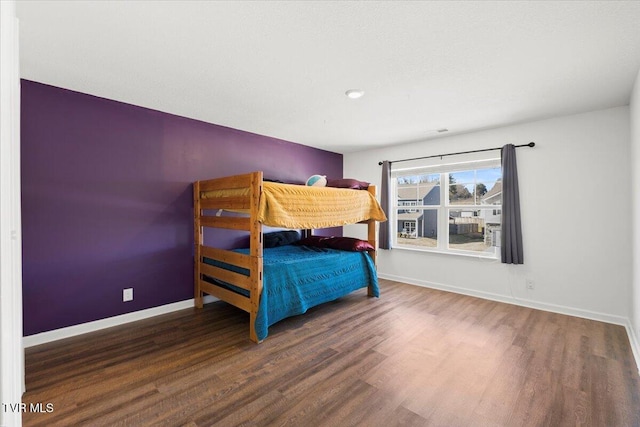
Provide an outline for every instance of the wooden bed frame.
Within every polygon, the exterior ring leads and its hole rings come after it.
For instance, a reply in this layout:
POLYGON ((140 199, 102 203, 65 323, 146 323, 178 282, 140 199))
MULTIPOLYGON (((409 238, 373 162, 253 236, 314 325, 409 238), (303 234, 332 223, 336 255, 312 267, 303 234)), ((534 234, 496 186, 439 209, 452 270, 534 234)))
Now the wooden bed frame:
MULTIPOLYGON (((195 306, 202 309, 204 293, 212 295, 249 313, 250 317, 250 339, 255 342, 259 342, 256 333, 255 324, 263 283, 263 262, 262 225, 258 220, 258 210, 263 184, 263 173, 259 171, 252 173, 213 179, 197 181, 193 184, 194 196, 195 294, 195 306), (249 255, 242 254, 228 250, 214 248, 205 245, 203 235, 203 227, 231 229, 248 231, 250 238, 249 255), (248 196, 202 198, 202 193, 206 191, 249 188, 248 196), (248 291, 250 298, 204 281, 203 275, 228 283, 248 291), (205 211, 218 209, 239 210, 248 210, 250 216, 240 217, 203 215, 205 211), (213 266, 203 262, 204 257, 249 270, 249 276, 213 266)), ((368 228, 368 242, 376 249, 375 220, 362 221, 368 228)), ((376 251, 368 251, 375 264, 376 258, 376 251)), ((375 186, 369 186, 368 191, 375 196, 375 186)), ((372 297, 372 289, 369 285, 368 295, 372 297)))

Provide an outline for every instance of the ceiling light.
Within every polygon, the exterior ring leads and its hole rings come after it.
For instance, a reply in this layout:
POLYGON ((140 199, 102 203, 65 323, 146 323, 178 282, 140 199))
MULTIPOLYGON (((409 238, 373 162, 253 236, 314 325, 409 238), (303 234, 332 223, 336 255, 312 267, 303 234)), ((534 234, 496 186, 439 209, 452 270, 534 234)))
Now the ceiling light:
POLYGON ((352 99, 357 99, 363 96, 364 95, 364 91, 357 89, 350 89, 352 90, 348 90, 345 92, 346 96, 352 99))

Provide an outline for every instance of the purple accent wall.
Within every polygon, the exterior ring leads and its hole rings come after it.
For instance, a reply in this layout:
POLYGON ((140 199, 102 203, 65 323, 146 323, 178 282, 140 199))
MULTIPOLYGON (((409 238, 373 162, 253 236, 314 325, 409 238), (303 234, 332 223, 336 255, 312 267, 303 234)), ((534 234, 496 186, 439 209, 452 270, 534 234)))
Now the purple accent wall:
MULTIPOLYGON (((342 178, 342 155, 272 138, 215 125, 33 82, 22 80, 21 114, 24 332, 25 336, 193 298, 193 256, 192 181, 263 170, 265 178, 302 183, 313 173, 342 178), (134 287, 134 301, 122 303, 122 289, 134 287)), ((235 247, 241 239, 234 233, 209 236, 219 241, 218 247, 235 247)), ((330 230, 323 234, 341 235, 340 228, 330 230)))

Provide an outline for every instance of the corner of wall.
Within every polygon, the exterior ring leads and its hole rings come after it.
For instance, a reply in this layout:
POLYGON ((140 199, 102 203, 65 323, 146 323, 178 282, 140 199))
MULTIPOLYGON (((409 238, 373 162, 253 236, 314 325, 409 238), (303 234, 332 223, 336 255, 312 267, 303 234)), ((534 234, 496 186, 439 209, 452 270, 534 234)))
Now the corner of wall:
MULTIPOLYGON (((630 106, 629 110, 630 118, 631 173, 632 189, 632 251, 632 260, 636 260, 640 255, 640 159, 640 69, 637 74, 630 98, 630 106)), ((630 343, 636 359, 636 365, 640 368, 640 325, 640 263, 634 262, 632 265, 632 271, 630 321, 630 325, 627 329, 629 335, 630 343)))

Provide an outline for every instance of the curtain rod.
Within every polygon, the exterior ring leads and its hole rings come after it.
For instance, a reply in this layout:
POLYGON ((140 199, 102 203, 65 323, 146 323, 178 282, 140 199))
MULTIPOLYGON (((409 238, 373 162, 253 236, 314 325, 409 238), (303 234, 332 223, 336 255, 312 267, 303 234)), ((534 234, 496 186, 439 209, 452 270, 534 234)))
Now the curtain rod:
MULTIPOLYGON (((492 148, 476 150, 467 151, 435 155, 421 157, 405 159, 390 161, 390 163, 394 163, 401 162, 425 159, 449 156, 456 155, 473 153, 491 151, 497 150, 501 150, 502 147, 498 147, 496 148, 492 148)), ((516 145, 515 148, 524 147, 535 147, 535 142, 531 142, 527 144, 516 145)), ((380 160, 379 165, 381 165, 384 163, 380 160)))

